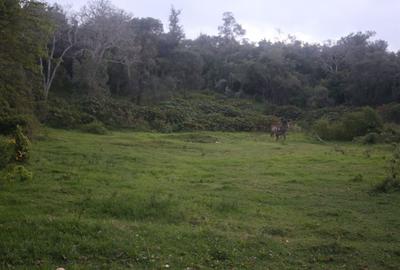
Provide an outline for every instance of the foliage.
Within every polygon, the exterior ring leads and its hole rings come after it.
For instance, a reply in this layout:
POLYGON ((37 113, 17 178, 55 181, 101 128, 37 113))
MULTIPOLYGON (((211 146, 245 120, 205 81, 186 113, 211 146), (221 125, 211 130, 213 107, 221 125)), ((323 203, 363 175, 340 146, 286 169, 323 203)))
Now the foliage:
POLYGON ((19 162, 24 162, 28 160, 30 156, 30 149, 31 147, 30 142, 28 138, 23 132, 22 128, 18 125, 17 128, 15 132, 15 149, 16 155, 15 160, 19 162))
POLYGON ((69 103, 58 99, 50 100, 50 105, 46 123, 52 127, 77 128, 95 122, 101 122, 113 128, 127 128, 139 130, 154 130, 164 132, 199 130, 249 131, 268 131, 272 123, 277 121, 277 117, 264 115, 261 109, 258 109, 255 103, 242 100, 223 98, 217 95, 207 94, 186 94, 186 98, 176 98, 156 104, 148 105, 137 105, 133 103, 122 100, 107 98, 102 99, 90 97, 77 101, 73 100, 69 103), (68 104, 78 104, 74 107, 68 104))
POLYGON ((87 124, 94 121, 96 119, 89 114, 83 111, 81 111, 75 106, 68 104, 66 100, 60 99, 52 99, 49 103, 49 107, 43 120, 47 124, 52 127, 57 128, 76 128, 81 125, 87 124))
POLYGON ((10 167, 6 172, 6 174, 5 179, 9 182, 15 182, 13 181, 20 182, 27 182, 32 180, 33 178, 33 173, 28 170, 22 165, 17 165, 10 167))
POLYGON ((17 126, 19 126, 26 130, 30 130, 29 129, 31 118, 29 115, 24 115, 18 114, 20 115, 16 115, 0 117, 0 126, 1 134, 6 135, 10 135, 14 133, 17 128, 17 126))
POLYGON ((383 141, 381 135, 375 132, 370 132, 372 133, 369 133, 364 136, 355 138, 355 140, 363 144, 375 144, 379 143, 383 141))
POLYGON ((387 122, 391 122, 395 123, 400 124, 400 104, 396 103, 392 103, 390 104, 384 105, 377 108, 377 109, 380 113, 383 119, 387 122))
POLYGON ((46 5, 43 2, 33 1, 8 0, 0 2, 0 29, 2 29, 0 43, 0 107, 0 118, 10 117, 13 118, 20 114, 33 114, 35 98, 40 95, 37 87, 39 84, 39 70, 38 59, 44 52, 46 45, 48 36, 51 26, 45 15, 44 17, 46 5))
POLYGON ((15 145, 12 139, 0 136, 0 169, 2 169, 6 167, 9 163, 15 159, 15 145))
POLYGON ((325 119, 321 119, 316 122, 313 127, 314 132, 321 138, 325 140, 341 140, 348 141, 354 139, 355 137, 367 135, 365 134, 372 132, 380 131, 383 125, 380 117, 375 110, 369 107, 365 107, 358 111, 345 113, 338 120, 332 121, 325 119))

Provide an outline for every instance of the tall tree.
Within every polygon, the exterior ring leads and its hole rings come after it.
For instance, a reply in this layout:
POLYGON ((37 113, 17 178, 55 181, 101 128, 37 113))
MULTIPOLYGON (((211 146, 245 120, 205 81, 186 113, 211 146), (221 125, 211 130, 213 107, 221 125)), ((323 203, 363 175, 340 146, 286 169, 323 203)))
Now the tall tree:
POLYGON ((119 49, 122 44, 125 37, 125 32, 131 17, 123 11, 114 7, 108 0, 97 0, 91 2, 81 10, 80 15, 81 24, 78 34, 79 47, 82 48, 76 58, 75 67, 75 74, 82 85, 87 88, 91 94, 96 94, 103 93, 108 91, 106 84, 108 79, 107 76, 107 61, 113 61, 111 50, 119 49))
POLYGON ((181 14, 181 10, 178 10, 173 7, 175 6, 172 6, 170 11, 169 20, 169 29, 168 36, 171 43, 175 46, 176 46, 185 38, 185 34, 183 30, 183 26, 181 24, 180 26, 180 21, 179 17, 181 14))
POLYGON ((40 77, 38 59, 45 54, 44 50, 50 33, 51 25, 44 15, 46 11, 46 5, 40 2, 32 1, 8 0, 0 3, 0 27, 1 31, 0 46, 0 93, 1 111, 8 108, 17 112, 26 112, 32 110, 35 97, 37 93, 35 90, 40 77))
POLYGON ((223 24, 222 25, 218 27, 219 32, 219 36, 223 38, 224 41, 236 41, 241 38, 246 34, 246 30, 238 23, 237 22, 232 12, 224 12, 222 20, 223 20, 223 24))
POLYGON ((43 95, 45 100, 47 100, 49 93, 51 87, 57 72, 66 55, 73 47, 76 41, 77 22, 72 19, 72 26, 68 21, 67 16, 60 6, 56 5, 49 8, 47 12, 53 26, 52 34, 49 43, 46 47, 46 53, 44 57, 40 57, 41 72, 43 80, 43 95))

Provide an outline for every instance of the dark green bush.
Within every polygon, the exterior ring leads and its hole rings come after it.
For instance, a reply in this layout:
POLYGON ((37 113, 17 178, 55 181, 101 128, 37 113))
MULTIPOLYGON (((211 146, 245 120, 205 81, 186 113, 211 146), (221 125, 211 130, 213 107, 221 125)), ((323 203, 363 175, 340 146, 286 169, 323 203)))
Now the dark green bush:
POLYGON ((0 169, 2 169, 8 165, 15 157, 15 145, 13 140, 5 137, 0 137, 0 169))
POLYGON ((321 138, 325 140, 333 140, 334 138, 332 131, 331 125, 329 121, 325 119, 321 119, 317 121, 316 121, 313 127, 313 131, 321 138))
POLYGON ((385 124, 383 128, 383 132, 380 134, 383 142, 386 143, 400 143, 400 126, 399 126, 395 124, 391 123, 389 124, 385 124))
POLYGON ((258 105, 248 101, 220 97, 214 95, 194 94, 189 95, 185 98, 176 98, 157 104, 143 106, 139 106, 129 101, 112 98, 97 99, 88 97, 70 101, 54 100, 49 108, 46 123, 52 127, 75 128, 84 126, 97 120, 103 123, 107 126, 115 128, 128 128, 138 130, 155 130, 161 132, 172 132, 198 130, 245 131, 267 131, 276 117, 266 116, 263 112, 263 104, 258 105), (67 104, 78 104, 73 107, 67 104))
POLYGON ((6 135, 10 135, 14 133, 17 127, 18 126, 19 126, 24 130, 26 134, 30 134, 34 131, 33 130, 37 124, 37 120, 32 117, 34 116, 17 114, 18 115, 8 115, 1 117, 0 115, 0 134, 6 135))
POLYGON ((359 137, 355 138, 355 141, 364 144, 374 144, 381 143, 383 140, 381 135, 375 132, 370 132, 372 133, 369 133, 364 136, 359 137))
POLYGON ((95 120, 94 117, 90 115, 83 112, 80 112, 76 110, 67 108, 61 108, 51 107, 47 115, 46 122, 49 126, 56 128, 75 128, 83 124, 87 124, 95 120))
POLYGON ((392 103, 390 104, 384 105, 378 108, 378 110, 380 113, 385 122, 393 122, 399 124, 400 124, 400 104, 398 103, 392 103))
POLYGON ((335 140, 350 141, 356 137, 363 136, 369 133, 374 132, 379 132, 383 126, 382 121, 380 117, 376 111, 369 107, 365 107, 359 111, 346 113, 338 120, 334 121, 330 121, 326 119, 321 119, 316 122, 313 127, 313 131, 320 137, 325 140, 335 140))
POLYGON ((89 123, 81 126, 80 129, 85 132, 94 134, 103 135, 107 134, 108 132, 107 128, 100 122, 96 121, 89 123))

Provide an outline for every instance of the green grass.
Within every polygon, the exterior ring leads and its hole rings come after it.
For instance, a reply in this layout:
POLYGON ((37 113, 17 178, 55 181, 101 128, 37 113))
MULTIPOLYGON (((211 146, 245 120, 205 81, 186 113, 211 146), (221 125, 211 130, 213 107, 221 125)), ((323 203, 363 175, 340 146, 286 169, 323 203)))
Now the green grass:
POLYGON ((68 269, 167 269, 236 269, 400 269, 400 194, 374 194, 370 192, 374 185, 384 179, 387 160, 391 156, 390 146, 367 147, 349 144, 318 144, 299 134, 290 134, 286 143, 275 142, 266 133, 222 133, 212 132, 165 134, 116 132, 103 136, 49 129, 48 137, 34 143, 32 156, 28 169, 33 172, 33 180, 28 182, 2 182, 0 186, 0 269, 54 269, 59 266, 68 269))

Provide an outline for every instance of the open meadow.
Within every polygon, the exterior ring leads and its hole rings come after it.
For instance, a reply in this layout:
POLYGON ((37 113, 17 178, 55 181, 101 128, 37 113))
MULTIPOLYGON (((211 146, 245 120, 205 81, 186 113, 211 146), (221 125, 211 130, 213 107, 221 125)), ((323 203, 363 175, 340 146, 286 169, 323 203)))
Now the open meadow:
POLYGON ((385 177, 385 169, 392 150, 390 145, 363 146, 352 144, 320 144, 301 134, 289 134, 286 142, 276 142, 266 133, 236 133, 206 132, 165 134, 157 133, 116 132, 104 136, 50 129, 34 143, 29 169, 33 172, 33 180, 23 182, 2 182, 0 190, 0 268, 5 269, 54 269, 59 266, 68 269, 321 269, 400 269, 400 197, 396 194, 373 194, 373 187, 385 177))

